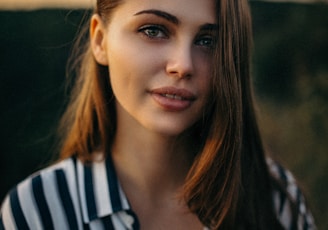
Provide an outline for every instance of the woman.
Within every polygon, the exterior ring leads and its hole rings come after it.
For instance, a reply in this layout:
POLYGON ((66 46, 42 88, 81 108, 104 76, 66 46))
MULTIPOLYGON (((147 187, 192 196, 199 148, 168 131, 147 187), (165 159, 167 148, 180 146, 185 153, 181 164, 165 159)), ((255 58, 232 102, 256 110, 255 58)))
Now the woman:
POLYGON ((61 161, 29 177, 10 192, 3 203, 0 228, 9 229, 220 229, 314 229, 313 220, 304 203, 304 199, 290 174, 271 160, 266 160, 257 127, 252 102, 249 67, 251 35, 250 14, 246 0, 178 0, 128 0, 124 1, 98 0, 96 11, 90 22, 90 41, 85 46, 71 103, 63 119, 62 126, 65 130, 61 152, 61 161))

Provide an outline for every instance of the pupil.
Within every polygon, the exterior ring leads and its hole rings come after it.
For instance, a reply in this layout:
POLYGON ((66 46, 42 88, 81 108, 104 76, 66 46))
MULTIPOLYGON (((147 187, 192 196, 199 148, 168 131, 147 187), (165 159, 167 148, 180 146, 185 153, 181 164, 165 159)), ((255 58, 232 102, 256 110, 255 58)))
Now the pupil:
POLYGON ((149 29, 148 32, 149 35, 152 36, 156 36, 158 34, 157 30, 151 29, 149 29))

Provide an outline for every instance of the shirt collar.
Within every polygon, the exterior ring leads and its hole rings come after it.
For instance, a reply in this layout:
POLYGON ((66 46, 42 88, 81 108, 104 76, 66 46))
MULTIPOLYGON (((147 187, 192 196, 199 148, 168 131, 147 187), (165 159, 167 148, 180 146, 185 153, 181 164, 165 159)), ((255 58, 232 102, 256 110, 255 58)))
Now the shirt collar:
POLYGON ((100 159, 96 160, 89 164, 85 164, 79 160, 76 161, 77 180, 82 214, 84 223, 88 223, 93 220, 124 211, 131 211, 127 198, 121 187, 117 177, 111 157, 108 157, 104 160, 100 159))

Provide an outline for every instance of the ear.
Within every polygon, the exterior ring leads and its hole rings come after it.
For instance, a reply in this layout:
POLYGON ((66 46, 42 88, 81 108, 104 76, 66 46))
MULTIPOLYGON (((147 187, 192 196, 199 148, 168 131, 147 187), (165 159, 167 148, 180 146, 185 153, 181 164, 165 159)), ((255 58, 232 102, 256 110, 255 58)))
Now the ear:
POLYGON ((90 39, 92 51, 95 58, 98 63, 102 65, 107 66, 108 64, 107 52, 106 45, 106 29, 103 21, 99 15, 97 14, 96 14, 92 16, 90 24, 90 39))

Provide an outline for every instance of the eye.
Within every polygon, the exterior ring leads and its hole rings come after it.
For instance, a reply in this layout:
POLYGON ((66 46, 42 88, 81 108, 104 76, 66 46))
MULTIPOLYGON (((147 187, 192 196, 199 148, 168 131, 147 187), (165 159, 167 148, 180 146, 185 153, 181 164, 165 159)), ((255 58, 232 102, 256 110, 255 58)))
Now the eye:
POLYGON ((169 37, 167 35, 166 29, 159 25, 146 25, 144 26, 143 26, 137 31, 142 33, 146 36, 152 39, 160 39, 169 37))
POLYGON ((215 42, 215 41, 214 37, 210 35, 205 35, 207 36, 203 36, 197 39, 196 38, 195 44, 199 46, 201 46, 207 48, 214 48, 215 42))

